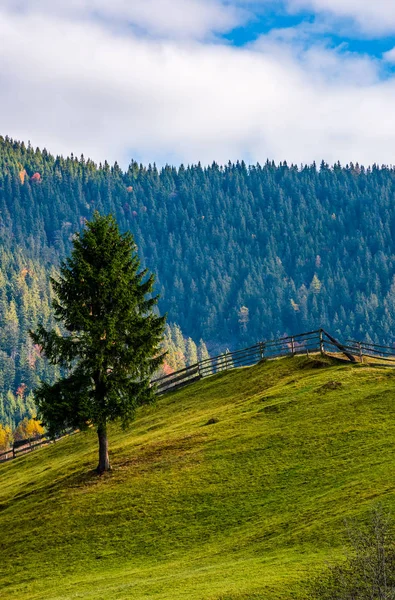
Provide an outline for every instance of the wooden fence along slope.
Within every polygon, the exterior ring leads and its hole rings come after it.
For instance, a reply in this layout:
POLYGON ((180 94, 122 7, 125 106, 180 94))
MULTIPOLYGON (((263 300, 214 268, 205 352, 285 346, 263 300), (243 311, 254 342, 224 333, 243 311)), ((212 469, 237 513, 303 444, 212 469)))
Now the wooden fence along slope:
POLYGON ((0 453, 0 463, 7 461, 32 451, 38 448, 46 445, 51 444, 63 438, 76 433, 75 431, 70 431, 52 439, 48 438, 45 434, 38 436, 34 438, 25 439, 16 441, 10 449, 4 452, 0 453))
POLYGON ((292 356, 311 353, 332 354, 351 362, 360 361, 363 354, 377 358, 382 357, 376 350, 385 348, 388 357, 392 355, 393 366, 395 366, 395 348, 375 346, 356 342, 349 342, 342 344, 323 329, 259 343, 251 347, 236 351, 227 353, 201 361, 191 366, 153 381, 156 385, 158 394, 162 394, 168 391, 172 391, 182 386, 187 385, 208 376, 237 367, 251 366, 265 359, 275 359, 287 356, 292 356))
MULTIPOLYGON (((338 341, 323 329, 318 330, 259 343, 251 347, 233 352, 227 352, 218 356, 206 359, 188 367, 152 381, 156 388, 158 395, 175 390, 209 376, 235 368, 251 366, 263 360, 278 359, 286 356, 307 355, 317 353, 324 355, 332 355, 349 362, 355 363, 359 362, 372 363, 376 365, 395 367, 395 348, 362 342, 347 340, 344 344, 338 341)), ((12 449, 0 454, 0 462, 6 461, 54 441, 43 436, 34 440, 22 440, 15 443, 12 449)), ((69 435, 74 432, 69 432, 65 435, 69 435)))

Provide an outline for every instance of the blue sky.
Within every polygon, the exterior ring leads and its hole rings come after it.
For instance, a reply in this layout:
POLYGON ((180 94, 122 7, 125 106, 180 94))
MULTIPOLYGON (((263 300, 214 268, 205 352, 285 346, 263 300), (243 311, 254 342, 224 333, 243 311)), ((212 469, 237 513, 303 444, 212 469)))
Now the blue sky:
POLYGON ((230 32, 223 34, 223 38, 236 46, 241 47, 255 41, 262 35, 269 33, 271 29, 290 28, 296 27, 306 22, 311 23, 314 19, 314 15, 306 13, 299 15, 289 15, 280 11, 276 12, 272 10, 259 12, 247 23, 232 29, 230 32))
POLYGON ((317 160, 388 164, 395 163, 395 0, 263 0, 55 0, 0 0, 0 133, 46 147, 55 153, 82 153, 99 161, 118 161, 125 167, 132 158, 148 163, 224 162, 240 159, 263 162, 268 158, 301 164, 317 160))
MULTIPOLYGON (((289 14, 281 10, 277 11, 272 9, 259 11, 252 20, 247 23, 233 29, 227 33, 223 34, 223 39, 236 46, 241 47, 249 44, 255 41, 262 35, 266 35, 273 29, 286 29, 299 27, 306 23, 310 24, 314 24, 316 16, 313 12, 309 12, 303 11, 297 15, 289 14)), ((373 34, 373 36, 363 34, 358 31, 347 31, 347 27, 339 36, 335 32, 330 30, 324 33, 317 33, 315 39, 322 39, 329 43, 334 47, 339 47, 342 43, 350 51, 369 55, 373 57, 380 58, 386 52, 395 47, 395 35, 381 35, 373 34)))

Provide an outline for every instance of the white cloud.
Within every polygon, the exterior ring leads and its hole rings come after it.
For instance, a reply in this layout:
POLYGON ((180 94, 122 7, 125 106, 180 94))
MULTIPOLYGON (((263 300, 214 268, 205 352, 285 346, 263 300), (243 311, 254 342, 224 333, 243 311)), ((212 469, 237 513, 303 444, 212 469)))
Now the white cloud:
POLYGON ((386 62, 391 63, 395 63, 395 48, 392 48, 392 49, 388 51, 383 54, 383 58, 386 62))
POLYGON ((321 26, 325 23, 326 27, 337 32, 344 31, 354 35, 361 34, 374 37, 395 33, 395 0, 376 0, 372 2, 368 0, 231 0, 239 6, 244 6, 261 13, 266 9, 270 12, 279 12, 283 10, 296 14, 308 11, 314 14, 321 26))
POLYGON ((224 3, 219 0, 44 0, 0 0, 0 8, 19 13, 66 18, 74 20, 87 19, 101 21, 102 25, 108 28, 119 27, 124 28, 132 26, 144 33, 155 36, 190 38, 203 38, 209 34, 225 32, 242 23, 248 18, 249 14, 245 9, 231 3, 224 3))
POLYGON ((390 34, 395 32, 395 4, 394 0, 376 0, 372 2, 368 0, 285 0, 290 11, 297 12, 306 9, 310 10, 317 14, 324 14, 336 19, 347 19, 355 24, 362 33, 375 36, 390 34))
POLYGON ((65 17, 72 19, 99 19, 108 27, 124 27, 130 25, 152 36, 203 38, 210 34, 226 32, 252 19, 256 12, 289 10, 292 14, 308 10, 325 21, 328 26, 339 28, 343 20, 364 34, 378 36, 395 32, 395 0, 376 0, 372 2, 365 0, 55 0, 0 0, 0 7, 11 11, 65 17))
POLYGON ((251 161, 264 161, 268 158, 298 162, 317 160, 372 163, 394 162, 395 132, 395 81, 380 81, 377 63, 318 46, 306 50, 295 42, 284 42, 274 33, 246 49, 188 40, 155 40, 130 33, 126 34, 87 20, 66 19, 52 15, 0 10, 0 37, 2 41, 0 67, 0 134, 31 141, 56 153, 82 153, 97 160, 118 160, 123 164, 133 157, 149 162, 225 161, 244 158, 251 161))
POLYGON ((311 82, 320 81, 328 85, 332 83, 346 83, 356 85, 366 85, 378 82, 380 73, 380 65, 378 60, 363 54, 353 53, 347 50, 347 45, 339 44, 336 48, 324 37, 317 37, 314 25, 305 22, 300 25, 292 28, 274 29, 260 38, 251 45, 255 49, 271 55, 299 66, 311 82))

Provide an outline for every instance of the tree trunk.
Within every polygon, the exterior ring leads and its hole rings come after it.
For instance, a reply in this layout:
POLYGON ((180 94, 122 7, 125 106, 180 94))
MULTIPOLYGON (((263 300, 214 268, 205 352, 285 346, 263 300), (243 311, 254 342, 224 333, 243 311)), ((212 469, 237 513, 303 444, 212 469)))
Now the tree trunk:
POLYGON ((97 430, 99 443, 99 463, 97 469, 97 473, 100 474, 111 470, 108 452, 108 446, 107 429, 105 421, 104 423, 99 425, 97 430))

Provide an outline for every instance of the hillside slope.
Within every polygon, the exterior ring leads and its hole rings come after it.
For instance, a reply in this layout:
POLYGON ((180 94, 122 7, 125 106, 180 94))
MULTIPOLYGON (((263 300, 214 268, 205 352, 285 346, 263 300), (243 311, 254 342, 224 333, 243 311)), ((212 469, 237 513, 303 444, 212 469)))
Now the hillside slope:
POLYGON ((141 411, 131 430, 125 433, 114 427, 111 433, 113 473, 99 479, 90 472, 96 461, 95 433, 79 434, 0 467, 0 529, 1 535, 0 598, 63 600, 75 598, 104 599, 212 600, 283 599, 300 597, 303 581, 329 558, 342 556, 343 518, 352 516, 363 518, 370 507, 379 500, 387 506, 394 506, 395 426, 395 370, 338 364, 328 359, 299 357, 282 359, 224 373, 159 399, 157 405, 141 411))

